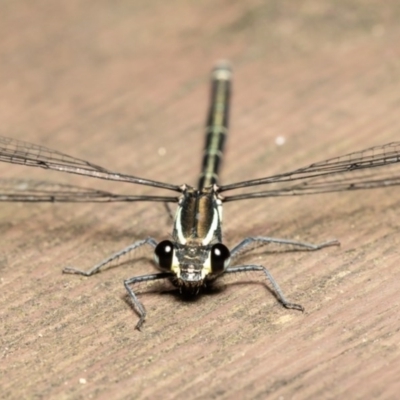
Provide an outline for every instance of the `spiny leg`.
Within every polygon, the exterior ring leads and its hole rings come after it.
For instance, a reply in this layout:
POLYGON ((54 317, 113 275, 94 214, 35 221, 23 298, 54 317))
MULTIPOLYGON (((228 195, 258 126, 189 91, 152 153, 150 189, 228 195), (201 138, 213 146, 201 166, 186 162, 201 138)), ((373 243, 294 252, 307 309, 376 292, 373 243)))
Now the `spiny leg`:
POLYGON ((169 203, 163 203, 166 210, 168 214, 171 221, 175 220, 174 219, 174 216, 172 211, 169 205, 169 203))
POLYGON ((293 303, 288 302, 283 293, 280 287, 271 274, 264 266, 256 265, 240 265, 242 266, 230 267, 226 269, 225 273, 232 273, 250 271, 263 271, 266 276, 272 285, 280 303, 286 308, 291 309, 295 309, 304 312, 304 307, 299 304, 293 303))
POLYGON ((231 250, 231 256, 233 257, 237 256, 240 252, 248 246, 253 243, 257 243, 266 244, 272 243, 297 246, 312 251, 318 250, 326 247, 340 245, 340 242, 336 239, 318 244, 314 244, 286 239, 267 237, 248 237, 243 240, 231 250))
POLYGON ((162 273, 145 275, 136 277, 133 277, 129 279, 124 281, 124 285, 129 295, 134 307, 140 318, 136 325, 136 329, 140 330, 141 327, 146 317, 146 311, 142 303, 141 303, 132 289, 129 285, 130 285, 142 282, 151 281, 168 278, 173 276, 173 274, 166 272, 167 273, 162 273))
POLYGON ((66 267, 63 269, 63 273, 78 274, 86 276, 90 276, 98 272, 104 266, 108 264, 122 256, 130 252, 135 250, 140 247, 147 244, 151 245, 154 249, 158 243, 152 238, 150 237, 143 240, 138 241, 115 253, 103 260, 99 263, 95 265, 90 269, 86 271, 78 269, 71 267, 66 267))

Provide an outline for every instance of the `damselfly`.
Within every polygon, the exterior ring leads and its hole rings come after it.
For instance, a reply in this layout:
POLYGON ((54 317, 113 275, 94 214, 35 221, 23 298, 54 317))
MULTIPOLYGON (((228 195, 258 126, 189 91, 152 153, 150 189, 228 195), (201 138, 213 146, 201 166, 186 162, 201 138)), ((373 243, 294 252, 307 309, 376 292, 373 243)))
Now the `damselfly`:
POLYGON ((308 250, 316 250, 340 243, 336 240, 315 244, 270 237, 247 237, 230 250, 222 242, 222 203, 232 201, 267 197, 300 195, 383 187, 400 184, 400 177, 394 168, 400 165, 400 142, 395 142, 315 163, 303 168, 281 174, 220 186, 217 181, 228 125, 229 104, 231 88, 231 70, 227 63, 222 62, 212 71, 212 85, 211 102, 206 125, 206 142, 200 178, 197 188, 186 185, 175 185, 115 172, 86 161, 40 146, 0 136, 0 161, 60 171, 108 180, 134 183, 177 192, 176 196, 154 196, 144 195, 130 196, 66 185, 53 185, 49 183, 22 181, 17 185, 0 183, 0 201, 53 202, 121 202, 150 201, 177 204, 172 233, 172 240, 157 241, 150 237, 136 242, 109 257, 86 271, 68 267, 63 272, 89 276, 99 272, 102 268, 120 257, 145 245, 153 247, 155 260, 160 272, 131 278, 124 281, 125 288, 140 318, 136 326, 139 330, 145 319, 147 312, 131 287, 137 283, 168 278, 182 293, 195 294, 224 274, 248 271, 260 271, 268 278, 281 304, 287 308, 303 310, 301 305, 287 301, 282 291, 270 273, 264 266, 254 264, 230 266, 231 261, 252 244, 262 245, 272 243, 296 246, 308 250), (255 192, 225 195, 228 191, 267 184, 269 189, 255 192))

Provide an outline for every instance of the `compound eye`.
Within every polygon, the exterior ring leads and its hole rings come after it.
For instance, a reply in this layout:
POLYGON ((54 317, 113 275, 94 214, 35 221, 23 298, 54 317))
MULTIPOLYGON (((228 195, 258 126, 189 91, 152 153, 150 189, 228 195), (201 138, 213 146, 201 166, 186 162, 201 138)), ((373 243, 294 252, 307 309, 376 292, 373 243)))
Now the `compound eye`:
POLYGON ((174 247, 172 242, 168 240, 164 240, 157 244, 157 245, 154 252, 155 259, 160 268, 164 270, 171 270, 172 266, 173 254, 174 247))
POLYGON ((211 267, 212 273, 222 273, 227 267, 229 263, 230 259, 230 252, 228 248, 224 245, 222 243, 218 243, 214 245, 213 245, 211 249, 211 267))

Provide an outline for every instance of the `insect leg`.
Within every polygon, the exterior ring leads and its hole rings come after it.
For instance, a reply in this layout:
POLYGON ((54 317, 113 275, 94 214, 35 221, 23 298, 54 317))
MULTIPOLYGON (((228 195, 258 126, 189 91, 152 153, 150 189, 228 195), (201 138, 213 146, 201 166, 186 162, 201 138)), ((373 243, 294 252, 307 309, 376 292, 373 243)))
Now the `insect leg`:
POLYGON ((139 331, 145 319, 147 313, 143 305, 139 300, 133 290, 129 285, 131 285, 142 282, 151 281, 168 278, 174 275, 171 273, 160 273, 156 274, 152 274, 134 277, 124 281, 124 285, 129 295, 134 307, 140 318, 136 326, 139 331))
POLYGON ((281 304, 286 308, 291 309, 295 309, 300 311, 304 311, 304 307, 299 304, 293 303, 288 302, 278 284, 275 280, 271 274, 265 267, 258 265, 240 265, 242 266, 228 267, 225 273, 232 273, 250 271, 263 271, 266 276, 272 285, 278 299, 281 304))
POLYGON ((287 239, 276 238, 268 237, 248 237, 243 240, 231 250, 231 256, 234 257, 236 256, 248 246, 253 243, 258 243, 264 245, 272 243, 297 246, 312 251, 318 250, 327 247, 340 245, 340 242, 336 239, 325 242, 318 244, 314 244, 287 239))
POLYGON ((115 253, 103 260, 99 263, 95 265, 87 271, 82 270, 72 267, 66 267, 63 269, 63 273, 78 274, 86 276, 90 276, 98 272, 104 266, 108 264, 122 256, 130 252, 135 250, 140 247, 147 244, 155 248, 158 243, 152 238, 150 237, 143 240, 138 241, 115 253))

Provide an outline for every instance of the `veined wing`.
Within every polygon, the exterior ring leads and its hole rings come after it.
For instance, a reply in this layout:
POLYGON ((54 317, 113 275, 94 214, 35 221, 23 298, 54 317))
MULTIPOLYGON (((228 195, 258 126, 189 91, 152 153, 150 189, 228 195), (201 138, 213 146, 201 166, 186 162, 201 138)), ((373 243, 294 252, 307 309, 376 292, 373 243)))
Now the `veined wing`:
POLYGON ((76 174, 88 176, 107 180, 127 182, 155 187, 176 191, 180 191, 179 186, 151 180, 140 178, 133 176, 110 171, 102 167, 84 160, 79 159, 45 147, 18 140, 0 136, 0 161, 15 164, 19 164, 66 172, 76 174))
POLYGON ((61 184, 48 181, 40 181, 24 179, 16 179, 12 178, 8 179, 0 178, 0 201, 5 202, 123 202, 144 201, 167 202, 177 202, 179 197, 165 196, 150 196, 144 195, 138 196, 120 195, 109 192, 65 184, 61 184))
POLYGON ((264 185, 268 185, 268 190, 252 193, 247 193, 225 197, 225 201, 230 201, 253 198, 311 194, 340 191, 377 188, 389 186, 400 185, 400 142, 393 142, 381 146, 377 146, 360 151, 322 161, 293 171, 268 177, 226 185, 220 187, 220 192, 234 189, 264 185))

